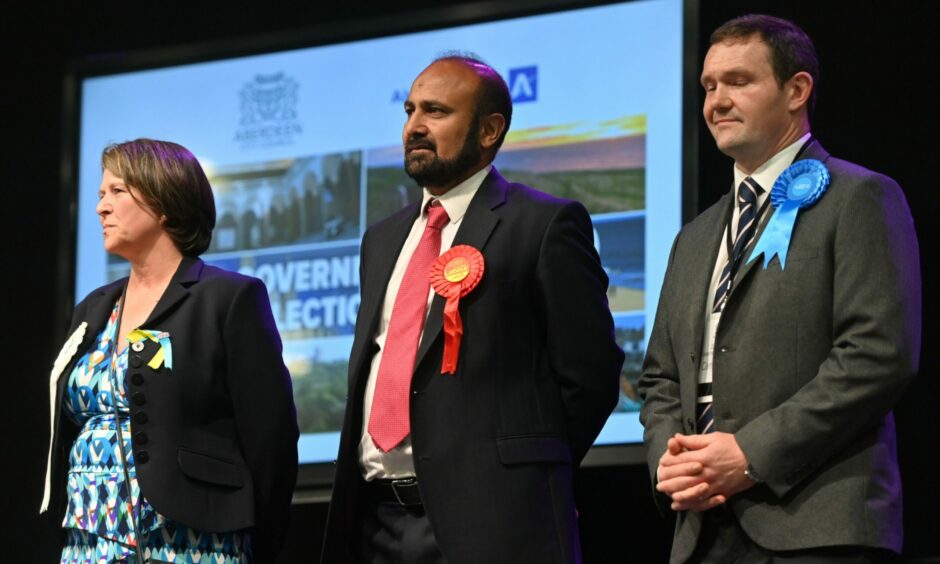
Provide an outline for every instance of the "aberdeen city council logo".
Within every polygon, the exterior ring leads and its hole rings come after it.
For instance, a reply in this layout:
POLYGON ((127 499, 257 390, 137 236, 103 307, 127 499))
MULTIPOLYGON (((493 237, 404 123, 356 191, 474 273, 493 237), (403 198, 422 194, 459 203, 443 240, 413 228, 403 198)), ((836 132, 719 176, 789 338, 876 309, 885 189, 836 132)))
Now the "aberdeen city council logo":
POLYGON ((239 92, 240 99, 241 117, 234 140, 244 148, 280 145, 289 143, 303 131, 297 112, 299 83, 281 71, 274 74, 256 75, 253 81, 248 82, 239 92))

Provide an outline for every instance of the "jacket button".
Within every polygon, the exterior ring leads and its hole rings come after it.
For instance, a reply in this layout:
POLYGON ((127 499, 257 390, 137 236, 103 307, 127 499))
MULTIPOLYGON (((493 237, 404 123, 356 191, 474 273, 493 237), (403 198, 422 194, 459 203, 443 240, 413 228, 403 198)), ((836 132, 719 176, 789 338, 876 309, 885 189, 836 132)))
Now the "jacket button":
POLYGON ((141 406, 146 404, 146 399, 145 395, 141 392, 133 393, 132 400, 135 405, 141 406))
POLYGON ((147 434, 143 432, 139 432, 134 434, 134 441, 140 445, 146 445, 149 441, 147 434))
POLYGON ((130 358, 130 363, 133 368, 138 368, 142 365, 142 360, 140 356, 138 355, 132 355, 130 358))
POLYGON ((133 384, 138 386, 143 384, 144 383, 144 379, 142 374, 138 372, 136 372, 131 375, 131 380, 133 384))
POLYGON ((718 350, 722 353, 724 353, 728 352, 729 348, 727 346, 723 346, 718 350))
POLYGON ((146 464, 149 460, 149 453, 146 451, 140 451, 135 454, 135 462, 138 464, 146 464))
POLYGON ((149 420, 146 412, 140 411, 135 413, 133 417, 134 422, 138 424, 146 424, 149 420))

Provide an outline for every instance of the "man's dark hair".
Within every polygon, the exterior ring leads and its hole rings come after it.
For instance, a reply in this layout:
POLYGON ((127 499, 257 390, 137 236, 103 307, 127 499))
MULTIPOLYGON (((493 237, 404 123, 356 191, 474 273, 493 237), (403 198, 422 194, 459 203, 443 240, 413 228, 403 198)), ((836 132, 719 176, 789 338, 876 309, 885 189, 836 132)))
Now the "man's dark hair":
POLYGON ((453 61, 461 63, 475 72, 480 78, 481 82, 477 93, 474 123, 478 125, 484 116, 496 113, 503 115, 505 122, 505 127, 493 148, 494 154, 499 150, 509 130, 512 116, 512 101, 510 91, 505 81, 498 72, 474 54, 463 52, 447 52, 433 61, 453 61))
POLYGON ((760 14, 748 14, 728 21, 715 30, 710 37, 711 46, 726 41, 745 40, 756 35, 770 48, 771 61, 776 79, 781 88, 787 80, 799 72, 806 71, 813 79, 813 85, 808 106, 811 114, 815 106, 816 94, 820 76, 818 59, 814 45, 808 35, 794 23, 786 19, 760 14))

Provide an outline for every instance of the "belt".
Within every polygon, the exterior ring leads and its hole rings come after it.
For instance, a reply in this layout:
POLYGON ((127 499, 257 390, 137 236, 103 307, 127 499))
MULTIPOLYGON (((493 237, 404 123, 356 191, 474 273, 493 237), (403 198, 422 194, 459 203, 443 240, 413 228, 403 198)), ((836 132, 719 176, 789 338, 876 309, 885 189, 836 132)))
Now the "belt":
POLYGON ((365 482, 364 486, 366 494, 372 502, 390 504, 402 506, 423 506, 417 479, 413 477, 399 479, 377 479, 365 482))

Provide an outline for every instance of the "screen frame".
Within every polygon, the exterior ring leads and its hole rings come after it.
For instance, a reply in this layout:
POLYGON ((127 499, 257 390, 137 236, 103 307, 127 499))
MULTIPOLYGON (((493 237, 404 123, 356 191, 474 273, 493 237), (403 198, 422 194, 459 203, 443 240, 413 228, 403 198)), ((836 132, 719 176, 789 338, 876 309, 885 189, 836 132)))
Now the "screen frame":
MULTIPOLYGON (((60 167, 59 220, 65 228, 60 230, 57 255, 56 334, 65 335, 76 299, 75 293, 78 179, 78 159, 81 112, 81 88, 84 80, 100 76, 306 48, 462 26, 643 0, 508 0, 463 3, 447 7, 402 12, 380 17, 365 17, 254 35, 137 51, 112 53, 70 61, 63 80, 63 130, 60 167)), ((698 98, 699 50, 698 46, 699 0, 681 0, 683 5, 682 118, 681 224, 685 224, 697 214, 698 188, 697 184, 699 119, 698 98)), ((300 464, 294 503, 316 503, 328 501, 335 472, 335 461, 300 464)), ((624 444, 593 446, 582 462, 584 466, 611 466, 644 464, 647 453, 642 443, 624 444)))

